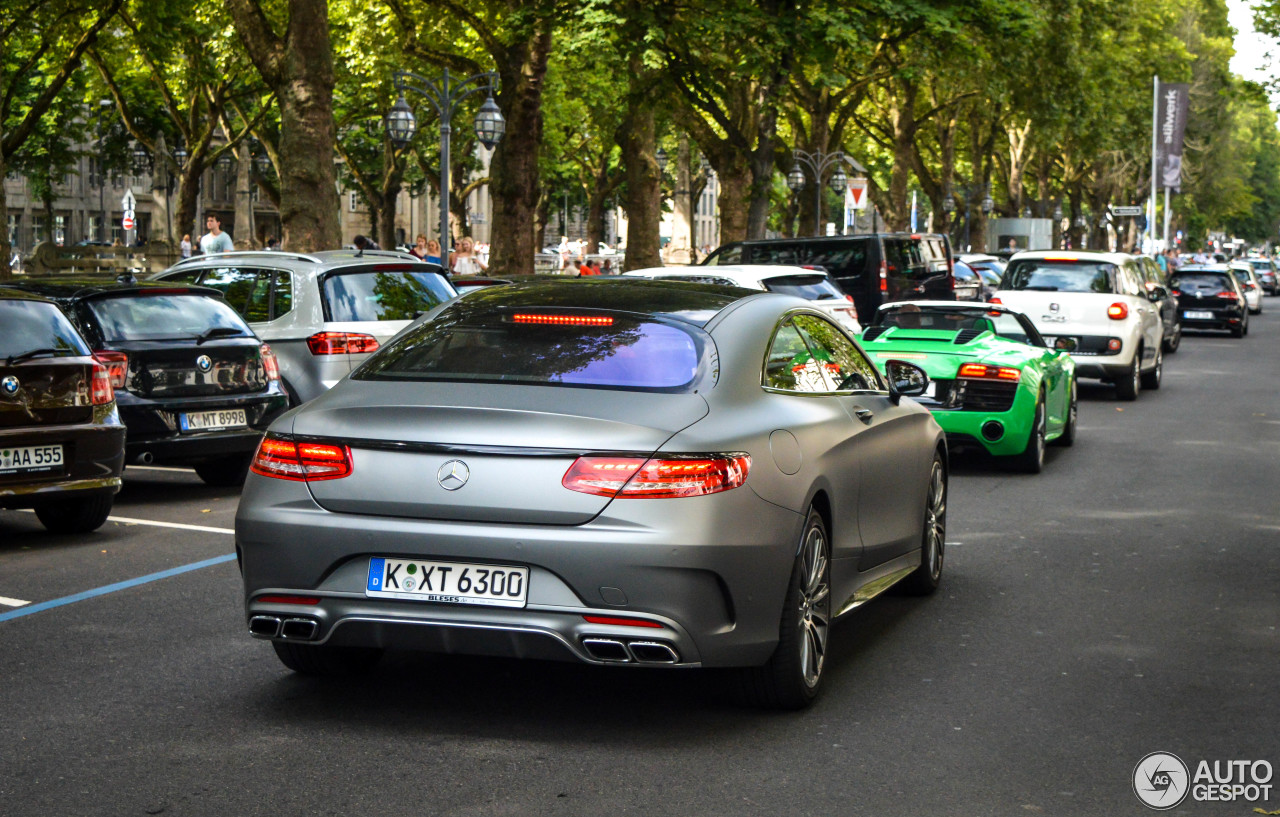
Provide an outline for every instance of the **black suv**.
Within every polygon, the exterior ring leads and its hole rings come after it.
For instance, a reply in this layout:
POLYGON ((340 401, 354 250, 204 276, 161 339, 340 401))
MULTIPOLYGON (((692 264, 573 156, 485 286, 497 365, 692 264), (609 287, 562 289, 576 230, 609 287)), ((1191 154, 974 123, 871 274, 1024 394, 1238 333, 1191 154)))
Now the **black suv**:
POLYGON ((10 285, 55 301, 88 342, 96 358, 107 367, 121 417, 127 427, 127 462, 190 465, 207 484, 232 485, 241 483, 264 430, 289 406, 273 354, 215 289, 155 282, 54 277, 28 280, 10 285))
POLYGON ((94 359, 87 343, 53 302, 29 293, 0 288, 0 508, 33 508, 46 529, 63 534, 93 531, 105 522, 121 485, 126 430, 119 416, 107 367, 94 359))
POLYGON ((892 301, 921 299, 936 300, 981 300, 979 282, 971 281, 958 285, 953 273, 953 258, 949 240, 946 236, 933 234, 879 233, 841 236, 755 240, 730 243, 718 248, 705 259, 704 265, 753 264, 820 266, 854 301, 860 322, 870 326, 880 305, 892 301))
POLYGON ((1192 329, 1213 329, 1228 330, 1235 338, 1243 338, 1248 332, 1249 310, 1239 282, 1230 269, 1224 265, 1185 265, 1170 273, 1169 280, 1171 291, 1177 300, 1182 326, 1192 329))

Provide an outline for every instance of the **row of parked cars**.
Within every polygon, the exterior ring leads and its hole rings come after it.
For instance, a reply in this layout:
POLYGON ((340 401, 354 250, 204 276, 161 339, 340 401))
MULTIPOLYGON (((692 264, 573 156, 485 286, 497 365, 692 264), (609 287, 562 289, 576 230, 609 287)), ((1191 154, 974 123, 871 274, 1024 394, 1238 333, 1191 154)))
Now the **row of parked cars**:
POLYGON ((1213 267, 1164 276, 1151 260, 1110 253, 1021 253, 1010 260, 989 300, 959 300, 946 239, 904 235, 826 239, 820 258, 760 241, 722 248, 704 266, 633 271, 625 276, 469 288, 463 296, 439 268, 396 253, 231 253, 184 261, 151 281, 28 281, 0 293, 0 325, 22 327, 0 339, 0 507, 32 506, 53 530, 90 530, 106 518, 125 461, 191 463, 207 482, 245 482, 235 528, 248 629, 294 671, 324 675, 368 669, 387 648, 546 658, 601 664, 721 667, 734 694, 761 705, 799 709, 820 690, 833 621, 890 588, 924 596, 937 589, 945 561, 947 488, 951 452, 976 446, 1028 473, 1042 470, 1046 445, 1076 440, 1080 376, 1112 381, 1121 400, 1160 386, 1164 353, 1175 351, 1216 285, 1245 298, 1235 270, 1200 288, 1213 267))

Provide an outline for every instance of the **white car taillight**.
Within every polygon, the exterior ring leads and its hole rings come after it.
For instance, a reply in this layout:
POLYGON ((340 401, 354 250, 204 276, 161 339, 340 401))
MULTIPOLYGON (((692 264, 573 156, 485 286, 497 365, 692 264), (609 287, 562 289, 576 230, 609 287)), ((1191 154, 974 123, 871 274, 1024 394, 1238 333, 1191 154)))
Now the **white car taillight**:
POLYGON ((114 401, 114 390, 112 384, 112 378, 108 367, 101 362, 95 361, 93 365, 91 389, 91 405, 105 405, 114 401))
POLYGON ((264 368, 268 381, 280 381, 280 376, 277 359, 268 344, 263 344, 260 351, 264 368))

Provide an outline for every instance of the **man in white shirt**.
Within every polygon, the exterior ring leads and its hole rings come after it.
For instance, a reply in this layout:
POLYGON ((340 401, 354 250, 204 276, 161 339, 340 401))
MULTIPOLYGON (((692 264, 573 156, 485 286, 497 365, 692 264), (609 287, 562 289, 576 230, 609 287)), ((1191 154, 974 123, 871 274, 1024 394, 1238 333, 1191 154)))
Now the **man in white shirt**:
POLYGON ((215 215, 209 214, 206 219, 206 225, 209 232, 200 238, 201 249, 204 254, 208 254, 234 251, 234 245, 229 235, 222 231, 220 219, 215 215))

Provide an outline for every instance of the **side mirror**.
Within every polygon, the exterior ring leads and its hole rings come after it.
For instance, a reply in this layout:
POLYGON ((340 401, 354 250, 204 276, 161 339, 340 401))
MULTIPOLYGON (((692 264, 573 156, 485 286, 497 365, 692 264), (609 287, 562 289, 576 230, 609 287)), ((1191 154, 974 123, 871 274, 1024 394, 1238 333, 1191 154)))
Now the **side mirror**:
POLYGON ((1168 289, 1160 285, 1149 285, 1148 298, 1152 301, 1158 301, 1169 297, 1168 289))
POLYGON ((886 362, 885 369, 889 387, 890 400, 897 406, 902 396, 915 396, 922 395, 927 389, 929 382, 928 376, 922 368, 901 360, 891 359, 886 362))

